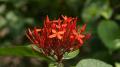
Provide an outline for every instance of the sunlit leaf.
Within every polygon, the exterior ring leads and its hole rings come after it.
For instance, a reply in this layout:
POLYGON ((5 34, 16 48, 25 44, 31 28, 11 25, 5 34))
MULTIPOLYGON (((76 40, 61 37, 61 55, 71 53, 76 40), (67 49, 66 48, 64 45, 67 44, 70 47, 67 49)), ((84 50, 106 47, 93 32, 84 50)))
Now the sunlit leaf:
POLYGON ((120 67, 120 63, 116 62, 115 65, 115 67, 120 67))
POLYGON ((84 59, 80 61, 76 66, 77 67, 111 67, 113 66, 102 61, 94 59, 84 59))
POLYGON ((106 19, 110 19, 112 15, 112 9, 108 7, 103 11, 102 11, 101 15, 106 19))
POLYGON ((79 49, 68 53, 66 52, 64 55, 63 59, 71 59, 75 57, 79 54, 79 49))

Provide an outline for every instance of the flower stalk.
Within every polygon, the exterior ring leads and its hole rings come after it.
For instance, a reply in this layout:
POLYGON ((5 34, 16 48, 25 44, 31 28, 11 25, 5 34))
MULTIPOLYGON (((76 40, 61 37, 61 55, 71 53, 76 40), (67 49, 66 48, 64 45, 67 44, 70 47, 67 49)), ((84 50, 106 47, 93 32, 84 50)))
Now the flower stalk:
POLYGON ((58 63, 59 62, 55 63, 52 63, 48 66, 51 67, 64 67, 63 63, 62 62, 58 63))

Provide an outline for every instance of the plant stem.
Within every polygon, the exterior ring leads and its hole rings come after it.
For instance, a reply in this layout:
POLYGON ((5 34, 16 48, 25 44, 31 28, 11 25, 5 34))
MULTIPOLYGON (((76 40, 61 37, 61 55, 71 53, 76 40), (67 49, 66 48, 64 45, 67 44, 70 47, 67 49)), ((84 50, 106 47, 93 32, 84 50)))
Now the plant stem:
POLYGON ((55 63, 51 63, 50 62, 49 67, 64 67, 63 63, 59 62, 55 63))
POLYGON ((61 63, 57 63, 57 67, 64 67, 63 63, 59 62, 61 63))

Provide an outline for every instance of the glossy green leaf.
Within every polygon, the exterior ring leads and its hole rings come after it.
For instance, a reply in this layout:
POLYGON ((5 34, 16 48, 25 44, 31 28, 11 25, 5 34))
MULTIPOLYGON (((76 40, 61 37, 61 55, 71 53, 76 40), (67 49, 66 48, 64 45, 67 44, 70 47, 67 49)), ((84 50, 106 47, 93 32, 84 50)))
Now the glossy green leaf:
POLYGON ((101 22, 98 27, 98 34, 102 41, 104 42, 105 46, 111 50, 114 50, 120 48, 120 39, 119 34, 120 34, 119 30, 120 30, 118 25, 113 21, 101 21, 101 22))
POLYGON ((27 46, 18 46, 14 47, 1 47, 0 50, 0 56, 17 56, 24 57, 22 56, 32 57, 36 57, 42 60, 51 61, 49 58, 38 52, 34 51, 31 47, 27 46))
POLYGON ((77 67, 111 67, 113 66, 102 61, 94 59, 84 59, 80 61, 76 66, 77 67))
POLYGON ((68 52, 65 53, 63 59, 71 59, 75 57, 79 54, 79 49, 74 51, 68 53, 68 52))

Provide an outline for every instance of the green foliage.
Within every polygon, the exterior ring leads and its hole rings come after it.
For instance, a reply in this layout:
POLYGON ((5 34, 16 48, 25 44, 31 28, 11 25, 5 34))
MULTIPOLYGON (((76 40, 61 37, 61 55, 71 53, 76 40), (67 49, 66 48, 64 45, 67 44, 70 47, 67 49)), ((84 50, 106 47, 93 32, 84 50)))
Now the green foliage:
POLYGON ((0 14, 4 13, 5 9, 6 11, 6 6, 7 5, 4 4, 0 5, 0 14))
POLYGON ((100 14, 106 19, 110 19, 112 15, 112 9, 109 7, 108 7, 100 14))
POLYGON ((64 67, 63 63, 51 63, 50 62, 49 67, 64 67))
POLYGON ((115 63, 115 67, 120 67, 120 63, 115 63))
POLYGON ((79 54, 79 49, 68 53, 66 52, 64 55, 63 59, 71 59, 75 57, 79 54))
POLYGON ((106 47, 110 49, 111 50, 119 49, 120 47, 120 39, 118 34, 120 33, 119 31, 120 29, 118 25, 117 26, 116 22, 108 20, 104 20, 103 22, 102 20, 98 27, 98 33, 103 42, 105 43, 106 47))
MULTIPOLYGON (((108 8, 108 0, 93 0, 95 1, 91 0, 87 0, 85 5, 85 9, 84 7, 82 15, 83 20, 87 21, 85 20, 90 21, 92 21, 100 17, 101 13, 102 13, 102 14, 105 18, 109 18, 108 15, 109 17, 108 13, 106 16, 106 11, 108 10, 107 6, 108 8)), ((111 11, 110 10, 110 12, 111 12, 111 11)))
POLYGON ((1 16, 0 17, 0 28, 1 28, 6 25, 7 22, 5 18, 1 16))
POLYGON ((34 57, 38 58, 42 60, 50 61, 50 59, 44 55, 35 51, 32 51, 34 50, 30 47, 32 46, 17 46, 15 47, 4 47, 0 48, 0 56, 15 56, 24 57, 22 56, 27 57, 25 56, 30 57, 34 57))
POLYGON ((93 59, 84 59, 80 61, 76 66, 77 67, 112 67, 112 65, 106 63, 99 60, 93 59))

